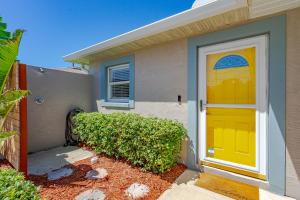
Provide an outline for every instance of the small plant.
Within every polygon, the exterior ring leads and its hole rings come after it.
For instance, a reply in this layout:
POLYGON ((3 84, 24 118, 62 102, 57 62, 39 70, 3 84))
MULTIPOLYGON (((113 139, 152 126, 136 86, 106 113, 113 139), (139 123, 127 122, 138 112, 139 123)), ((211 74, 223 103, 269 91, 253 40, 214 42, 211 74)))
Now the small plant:
POLYGON ((41 198, 37 188, 32 182, 25 180, 24 176, 20 173, 13 169, 1 169, 0 172, 0 199, 7 200, 40 200, 41 198))
POLYGON ((160 173, 168 170, 176 164, 181 147, 181 143, 186 134, 186 130, 182 124, 176 121, 149 117, 143 117, 137 114, 113 113, 114 114, 91 113, 80 113, 74 117, 75 128, 75 132, 81 140, 92 146, 95 151, 99 153, 105 153, 110 156, 120 157, 125 158, 133 164, 140 166, 147 170, 150 170, 156 173, 160 173))

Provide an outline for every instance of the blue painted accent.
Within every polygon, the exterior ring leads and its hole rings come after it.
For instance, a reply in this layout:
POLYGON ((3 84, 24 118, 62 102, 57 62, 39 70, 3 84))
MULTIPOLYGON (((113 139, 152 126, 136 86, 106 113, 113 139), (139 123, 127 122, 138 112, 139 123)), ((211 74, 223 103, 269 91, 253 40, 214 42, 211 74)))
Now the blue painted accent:
POLYGON ((135 90, 135 62, 134 55, 130 55, 128 56, 127 56, 111 60, 105 62, 100 65, 100 76, 99 74, 100 80, 100 105, 106 107, 127 108, 134 108, 135 90), (129 101, 127 102, 109 102, 107 98, 107 68, 113 66, 117 65, 121 65, 122 64, 129 64, 130 72, 130 84, 129 97, 129 101))
POLYGON ((219 61, 215 64, 214 69, 218 70, 221 69, 235 68, 240 67, 244 67, 249 66, 249 64, 245 58, 239 55, 229 55, 217 60, 219 61))
POLYGON ((197 84, 197 77, 198 73, 197 64, 197 52, 199 47, 250 37, 265 34, 269 35, 269 84, 268 119, 268 142, 268 181, 270 185, 270 191, 284 195, 285 191, 285 106, 285 80, 286 32, 285 34, 286 28, 285 24, 286 18, 284 15, 274 17, 264 20, 247 24, 217 32, 207 34, 202 36, 194 37, 188 39, 188 110, 189 114, 188 119, 188 131, 190 143, 190 148, 187 156, 188 158, 188 166, 192 168, 197 168, 197 164, 199 156, 198 153, 198 101, 197 97, 198 93, 197 84))

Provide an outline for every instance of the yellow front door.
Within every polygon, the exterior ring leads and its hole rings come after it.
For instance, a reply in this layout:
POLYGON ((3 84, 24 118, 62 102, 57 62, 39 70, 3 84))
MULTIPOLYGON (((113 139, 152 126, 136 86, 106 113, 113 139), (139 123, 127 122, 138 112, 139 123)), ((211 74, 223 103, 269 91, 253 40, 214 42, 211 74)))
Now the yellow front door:
POLYGON ((199 67, 198 65, 199 81, 199 135, 199 154, 201 163, 212 167, 262 179, 266 179, 267 169, 267 139, 266 135, 267 119, 267 48, 267 35, 260 36, 213 45, 199 48, 198 55, 199 67))
POLYGON ((256 109, 251 107, 256 104, 256 74, 255 47, 207 55, 207 62, 206 71, 207 75, 206 82, 207 107, 206 114, 206 130, 207 134, 206 141, 206 145, 207 157, 238 164, 256 167, 256 148, 255 113, 256 109))

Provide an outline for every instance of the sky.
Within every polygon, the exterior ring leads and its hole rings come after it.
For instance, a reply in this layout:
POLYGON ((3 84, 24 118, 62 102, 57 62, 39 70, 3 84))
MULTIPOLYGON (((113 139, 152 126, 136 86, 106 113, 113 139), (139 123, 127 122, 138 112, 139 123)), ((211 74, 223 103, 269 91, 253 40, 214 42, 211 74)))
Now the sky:
POLYGON ((186 10, 190 8, 194 0, 0 0, 0 15, 8 26, 8 30, 12 31, 18 28, 26 30, 21 43, 18 59, 23 63, 34 66, 55 68, 60 67, 68 67, 72 64, 63 61, 63 56, 86 47, 118 35, 142 26, 186 10))

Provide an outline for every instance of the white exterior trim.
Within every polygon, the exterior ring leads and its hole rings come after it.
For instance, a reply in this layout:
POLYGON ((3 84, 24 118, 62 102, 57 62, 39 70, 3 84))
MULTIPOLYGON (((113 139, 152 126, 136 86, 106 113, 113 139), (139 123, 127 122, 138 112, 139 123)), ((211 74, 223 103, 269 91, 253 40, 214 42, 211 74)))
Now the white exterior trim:
POLYGON ((122 103, 128 103, 129 101, 129 97, 127 98, 112 98, 111 89, 112 86, 115 85, 129 84, 129 88, 130 86, 130 81, 124 81, 114 82, 110 82, 110 70, 117 69, 123 69, 128 68, 130 71, 130 67, 129 64, 120 64, 122 65, 118 65, 107 67, 108 71, 107 69, 107 97, 109 102, 122 103))
POLYGON ((134 30, 104 41, 96 44, 75 52, 67 55, 63 57, 65 61, 71 62, 77 59, 99 52, 106 50, 113 47, 128 43, 153 35, 163 32, 192 23, 198 21, 214 16, 233 10, 244 7, 248 7, 247 0, 218 0, 202 6, 185 11, 175 15, 171 16, 150 24, 134 30))
POLYGON ((203 111, 198 113, 199 119, 199 150, 200 160, 218 163, 229 166, 243 169, 255 172, 263 175, 267 175, 267 104, 268 100, 267 85, 268 80, 267 77, 267 36, 263 35, 246 39, 223 43, 205 47, 199 48, 199 55, 198 53, 199 62, 198 66, 199 76, 198 85, 199 95, 198 99, 204 101, 203 107, 204 107, 203 111), (233 105, 206 104, 206 55, 214 53, 218 53, 226 51, 232 51, 249 47, 256 47, 256 104, 252 105, 235 105, 236 108, 256 108, 256 166, 252 167, 230 162, 207 157, 206 152, 206 107, 233 107, 233 105))
POLYGON ((194 8, 206 5, 207 4, 211 3, 217 0, 195 0, 195 1, 192 6, 192 8, 194 8))
POLYGON ((300 0, 256 0, 252 0, 249 7, 250 17, 251 19, 268 15, 275 13, 279 13, 280 12, 298 7, 300 7, 300 0))

